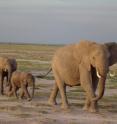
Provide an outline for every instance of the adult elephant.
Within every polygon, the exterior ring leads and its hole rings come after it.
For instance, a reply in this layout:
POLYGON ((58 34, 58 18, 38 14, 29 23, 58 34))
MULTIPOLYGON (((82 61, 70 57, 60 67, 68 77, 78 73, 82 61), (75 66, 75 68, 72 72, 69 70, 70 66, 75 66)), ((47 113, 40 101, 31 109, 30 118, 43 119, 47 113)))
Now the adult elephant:
POLYGON ((10 81, 12 73, 17 69, 17 63, 15 59, 13 58, 4 57, 0 57, 0 89, 1 87, 0 92, 2 96, 3 94, 3 83, 5 76, 7 79, 7 85, 9 85, 11 87, 10 81))
POLYGON ((109 66, 113 66, 112 65, 117 63, 117 43, 113 42, 109 42, 104 44, 107 48, 110 54, 109 61, 109 66))
POLYGON ((107 49, 104 45, 93 42, 87 41, 81 41, 80 43, 76 44, 68 45, 61 48, 56 52, 53 58, 52 64, 52 68, 55 80, 55 83, 48 102, 50 103, 48 104, 55 105, 56 103, 56 97, 59 90, 62 100, 62 107, 63 109, 67 109, 68 107, 68 103, 66 93, 66 86, 72 86, 81 85, 86 93, 86 100, 85 104, 84 109, 89 111, 92 112, 96 112, 97 110, 97 101, 102 98, 102 97, 104 93, 106 76, 107 76, 108 68, 109 53, 107 49), (95 95, 95 91, 99 82, 99 92, 97 96, 95 95))

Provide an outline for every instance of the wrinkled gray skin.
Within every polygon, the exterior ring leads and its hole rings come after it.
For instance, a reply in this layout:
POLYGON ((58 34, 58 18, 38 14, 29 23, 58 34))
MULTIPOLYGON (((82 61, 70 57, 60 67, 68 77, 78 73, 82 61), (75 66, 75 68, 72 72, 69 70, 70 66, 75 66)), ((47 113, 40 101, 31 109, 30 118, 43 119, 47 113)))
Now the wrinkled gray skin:
POLYGON ((110 42, 103 44, 107 47, 110 54, 109 61, 109 66, 113 66, 112 65, 117 63, 117 43, 113 42, 110 42))
POLYGON ((2 96, 4 93, 3 83, 6 76, 7 82, 7 86, 9 86, 9 91, 11 87, 11 85, 10 80, 13 72, 17 69, 17 63, 15 59, 13 58, 4 57, 0 57, 0 92, 2 96))
POLYGON ((86 93, 86 100, 85 105, 83 109, 92 112, 96 112, 97 110, 97 103, 99 99, 101 99, 104 93, 106 76, 107 76, 109 64, 109 55, 108 48, 104 46, 106 45, 98 44, 93 42, 87 41, 83 41, 85 42, 80 42, 79 44, 75 44, 69 45, 59 49, 55 54, 53 58, 52 64, 52 68, 56 83, 55 81, 55 83, 49 99, 49 104, 54 105, 56 104, 56 97, 58 93, 59 90, 61 95, 62 101, 62 108, 66 109, 67 107, 68 109, 68 103, 66 93, 66 86, 72 86, 81 85, 86 93), (99 86, 99 91, 97 97, 95 93, 97 87, 98 84, 99 86), (98 71, 98 75, 97 73, 98 71))

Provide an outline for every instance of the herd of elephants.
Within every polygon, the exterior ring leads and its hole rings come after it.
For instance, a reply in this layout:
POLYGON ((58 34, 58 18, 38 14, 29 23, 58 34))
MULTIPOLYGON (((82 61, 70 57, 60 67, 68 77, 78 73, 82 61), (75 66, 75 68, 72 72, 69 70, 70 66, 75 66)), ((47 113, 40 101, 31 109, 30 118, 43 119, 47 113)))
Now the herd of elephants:
MULTIPOLYGON (((102 43, 98 43, 91 41, 86 40, 82 41, 78 42, 80 43, 71 44, 64 46, 58 49, 55 53, 53 57, 50 69, 47 73, 48 75, 48 72, 53 71, 55 82, 52 89, 48 102, 51 105, 57 105, 56 98, 59 90, 61 97, 62 105, 60 106, 64 109, 68 109, 68 102, 66 94, 66 86, 81 86, 86 93, 86 100, 83 109, 88 111, 91 112, 95 112, 99 109, 97 104, 99 99, 101 99, 104 93, 107 74, 109 70, 109 66, 111 66, 117 62, 117 43, 115 42, 102 43), (98 89, 98 92, 96 96, 96 93, 96 89, 98 89)), ((1 95, 5 94, 9 96, 13 94, 18 98, 22 98, 21 99, 25 96, 29 101, 31 100, 34 94, 35 81, 35 77, 30 73, 27 72, 17 71, 17 63, 15 59, 14 58, 4 57, 0 57, 0 91, 1 95), (29 84, 33 84, 32 92, 31 96, 27 88, 29 84), (9 87, 7 93, 4 93, 4 88, 6 87, 4 86, 9 87), (20 87, 21 89, 18 96, 17 95, 17 91, 20 87), (2 82, 4 82, 4 78, 6 78, 6 84, 2 82)), ((44 77, 45 75, 41 76, 44 77)))

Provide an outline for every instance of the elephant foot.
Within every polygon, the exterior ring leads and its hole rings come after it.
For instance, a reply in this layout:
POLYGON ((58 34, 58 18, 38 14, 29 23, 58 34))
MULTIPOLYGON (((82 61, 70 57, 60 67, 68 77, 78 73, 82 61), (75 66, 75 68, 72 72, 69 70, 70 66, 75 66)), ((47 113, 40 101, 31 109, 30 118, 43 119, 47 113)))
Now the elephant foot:
POLYGON ((89 112, 90 112, 94 113, 99 111, 98 106, 97 100, 96 102, 92 102, 89 108, 89 112))
POLYGON ((88 111, 92 113, 94 113, 98 112, 97 109, 88 108, 90 109, 88 111))
POLYGON ((52 100, 48 100, 48 104, 52 106, 57 105, 56 101, 52 100))
POLYGON ((93 106, 94 107, 90 106, 88 110, 89 112, 94 113, 98 112, 98 109, 97 108, 93 106))
POLYGON ((89 110, 89 106, 85 105, 84 105, 83 109, 84 111, 88 111, 89 110))
POLYGON ((61 109, 65 110, 69 110, 69 108, 68 104, 62 104, 61 107, 61 109))
POLYGON ((31 101, 32 99, 31 98, 27 98, 27 101, 31 101))

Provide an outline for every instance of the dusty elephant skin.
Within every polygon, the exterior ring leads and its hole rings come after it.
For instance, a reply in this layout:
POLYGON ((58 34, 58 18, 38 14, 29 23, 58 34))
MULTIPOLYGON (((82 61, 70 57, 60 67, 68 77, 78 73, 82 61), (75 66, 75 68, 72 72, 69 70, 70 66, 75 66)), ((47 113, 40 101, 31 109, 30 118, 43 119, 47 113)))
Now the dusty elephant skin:
POLYGON ((22 99, 24 95, 26 96, 28 101, 29 101, 32 99, 30 98, 34 96, 34 91, 35 81, 34 76, 30 73, 24 72, 20 72, 16 71, 14 72, 13 73, 11 78, 11 82, 12 88, 11 90, 8 94, 8 96, 11 96, 14 92, 14 95, 18 98, 17 94, 17 90, 20 88, 21 88, 20 97, 22 99), (30 96, 30 95, 27 88, 31 83, 33 87, 32 90, 32 96, 30 96))
POLYGON ((108 67, 109 53, 107 49, 104 45, 95 43, 95 42, 86 41, 82 41, 78 44, 74 44, 62 47, 56 52, 53 58, 52 64, 52 68, 55 79, 55 83, 53 87, 53 91, 52 91, 48 102, 50 103, 48 104, 55 105, 56 103, 56 97, 59 90, 60 92, 60 93, 62 101, 62 108, 67 109, 68 107, 68 103, 66 93, 66 86, 72 86, 81 85, 86 93, 86 100, 85 105, 83 109, 92 112, 96 112, 97 110, 97 103, 99 99, 103 96, 105 87, 105 82, 108 70, 108 67), (95 93, 97 86, 98 83, 99 85, 99 93, 96 97, 95 93))
MULTIPOLYGON (((100 110, 99 113, 92 113, 84 111, 80 108, 83 106, 85 95, 80 86, 68 87, 67 88, 67 96, 69 100, 70 104, 70 111, 66 111, 60 110, 59 105, 52 107, 51 106, 47 104, 47 100, 50 94, 52 87, 53 83, 54 85, 53 73, 50 73, 47 77, 43 79, 39 78, 40 79, 36 78, 35 95, 34 99, 30 102, 28 102, 25 100, 19 100, 14 97, 2 96, 0 98, 0 123, 3 124, 95 124, 117 124, 117 82, 117 76, 116 74, 114 78, 108 78, 106 81, 106 88, 104 94, 104 98, 100 100, 100 102, 99 106, 100 110)), ((21 70, 27 71, 31 71, 31 72, 34 76, 38 74, 45 74, 50 66, 49 62, 46 67, 44 63, 50 61, 52 56, 56 49, 60 48, 62 46, 57 46, 57 47, 49 45, 45 46, 45 44, 43 47, 39 45, 29 45, 25 44, 21 45, 11 44, 10 49, 9 48, 9 44, 5 44, 5 45, 0 44, 0 56, 7 53, 10 57, 11 56, 17 57, 18 67, 21 70), (38 60, 40 60, 40 55, 42 55, 43 56, 45 61, 40 62, 37 63, 38 60), (26 62, 22 62, 23 58, 25 58, 26 62), (41 68, 40 65, 45 66, 41 68), (30 61, 30 60, 34 60, 35 61, 30 61), (44 54, 40 54, 43 52, 44 54), (36 51, 33 50, 35 49, 36 51)), ((112 67, 116 72, 117 67, 117 63, 116 65, 112 67)), ((58 96, 57 101, 59 103, 61 99, 58 96)), ((4 90, 6 91, 6 87, 4 90)))
POLYGON ((0 89, 1 87, 0 91, 1 95, 5 94, 3 92, 3 83, 5 76, 7 79, 7 85, 11 86, 10 82, 11 76, 14 71, 16 71, 17 67, 17 63, 15 59, 14 58, 0 57, 0 89))

